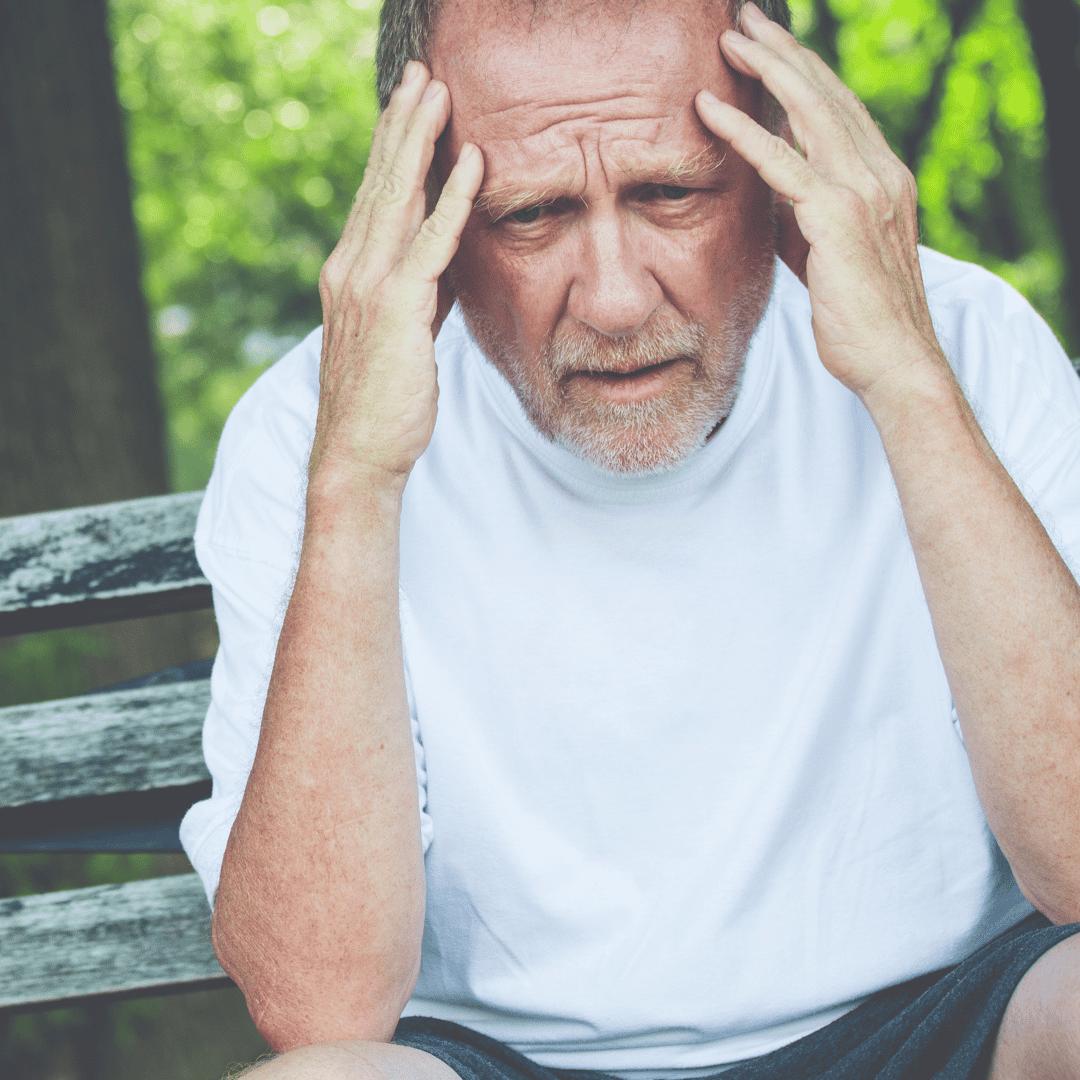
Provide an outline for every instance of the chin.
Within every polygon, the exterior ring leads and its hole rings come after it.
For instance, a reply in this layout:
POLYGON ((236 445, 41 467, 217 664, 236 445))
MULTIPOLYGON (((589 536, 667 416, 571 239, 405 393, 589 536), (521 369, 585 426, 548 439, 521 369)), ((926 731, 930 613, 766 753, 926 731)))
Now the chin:
MULTIPOLYGON (((580 415, 574 410, 559 417, 553 430, 545 432, 552 441, 607 472, 629 476, 647 476, 668 472, 683 464, 704 447, 707 440, 729 414, 737 396, 742 368, 741 363, 725 382, 718 401, 715 394, 699 393, 685 401, 666 396, 630 405, 608 405, 601 410, 589 410, 590 415, 580 415)), ((529 416, 539 428, 539 417, 529 416)))

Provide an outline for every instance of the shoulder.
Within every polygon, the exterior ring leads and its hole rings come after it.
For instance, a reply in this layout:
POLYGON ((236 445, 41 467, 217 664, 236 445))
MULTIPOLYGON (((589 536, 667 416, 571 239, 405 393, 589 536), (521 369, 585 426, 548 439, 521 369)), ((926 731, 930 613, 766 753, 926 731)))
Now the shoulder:
POLYGON ((278 563, 283 556, 273 549, 274 538, 284 529, 295 532, 297 513, 302 514, 307 463, 313 436, 319 389, 321 326, 261 375, 234 407, 225 424, 201 511, 196 537, 197 547, 213 547, 225 552, 278 563))
POLYGON ((975 370, 983 360, 1018 364, 1033 370, 1042 369, 1048 373, 1067 373, 1074 383, 1072 366, 1053 332, 1031 305, 1013 286, 983 267, 958 260, 926 248, 920 248, 920 257, 927 298, 942 345, 958 365, 975 370))
POLYGON ((1080 381, 1072 364, 1052 330, 1017 289, 984 268, 921 247, 920 254, 927 297, 939 341, 984 424, 1009 443, 1037 441, 1035 427, 1046 425, 1060 433, 1080 426, 1080 381))

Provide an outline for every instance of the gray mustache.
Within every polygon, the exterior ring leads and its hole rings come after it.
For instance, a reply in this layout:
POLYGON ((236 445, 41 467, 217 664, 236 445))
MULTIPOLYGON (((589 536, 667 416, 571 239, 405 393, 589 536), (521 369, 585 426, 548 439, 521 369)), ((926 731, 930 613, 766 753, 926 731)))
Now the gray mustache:
POLYGON ((635 334, 617 338, 610 337, 588 327, 576 327, 568 334, 550 341, 541 354, 541 360, 557 379, 578 372, 619 374, 639 368, 653 366, 678 359, 700 360, 708 340, 708 332, 698 323, 684 322, 644 327, 635 334))

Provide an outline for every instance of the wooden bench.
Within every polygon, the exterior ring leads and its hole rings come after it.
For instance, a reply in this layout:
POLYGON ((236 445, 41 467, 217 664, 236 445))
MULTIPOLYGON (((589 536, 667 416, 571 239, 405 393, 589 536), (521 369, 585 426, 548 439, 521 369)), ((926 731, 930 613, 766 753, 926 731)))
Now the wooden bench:
MULTIPOLYGON (((0 852, 121 851, 181 851, 176 827, 187 806, 209 794, 210 783, 201 752, 201 729, 209 698, 209 662, 163 672, 94 694, 0 709, 0 852)), ((20 1011, 60 1005, 103 995, 125 996, 210 988, 230 983, 212 953, 209 934, 210 910, 196 874, 190 874, 0 900, 0 1009, 20 1011)), ((202 493, 189 493, 0 520, 0 636, 210 607, 212 594, 193 556, 193 531, 202 493)))

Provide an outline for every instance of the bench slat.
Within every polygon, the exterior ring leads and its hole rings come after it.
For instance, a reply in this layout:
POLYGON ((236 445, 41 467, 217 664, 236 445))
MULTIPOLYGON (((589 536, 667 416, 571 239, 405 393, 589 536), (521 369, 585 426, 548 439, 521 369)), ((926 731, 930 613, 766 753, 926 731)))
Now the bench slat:
POLYGON ((213 985, 227 985, 229 981, 214 957, 209 936, 210 911, 197 876, 192 874, 51 893, 0 901, 0 1008, 55 1005, 86 996, 106 993, 163 992, 213 985))
POLYGON ((186 785, 209 779, 201 748, 201 729, 210 699, 209 680, 198 680, 88 695, 0 709, 0 808, 34 803, 186 785))
POLYGON ((0 636, 209 607, 211 602, 210 587, 195 560, 193 538, 202 492, 190 492, 10 518, 0 520, 0 636))

